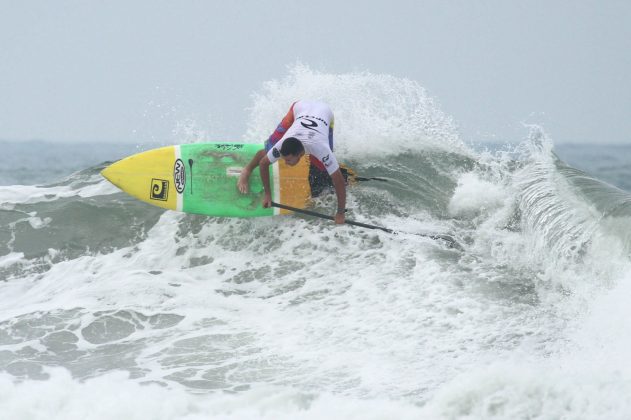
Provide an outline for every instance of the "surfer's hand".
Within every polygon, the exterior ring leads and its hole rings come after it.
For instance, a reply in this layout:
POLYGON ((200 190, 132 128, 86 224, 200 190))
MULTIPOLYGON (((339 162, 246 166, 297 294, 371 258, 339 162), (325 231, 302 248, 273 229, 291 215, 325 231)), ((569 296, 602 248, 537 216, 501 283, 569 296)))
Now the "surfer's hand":
POLYGON ((335 218, 335 223, 338 224, 344 224, 345 222, 345 214, 343 213, 336 213, 335 218))
POLYGON ((249 181, 250 171, 246 168, 244 168, 240 174, 237 186, 239 191, 243 194, 244 194, 248 193, 249 187, 249 181))
POLYGON ((272 200, 270 195, 269 194, 265 194, 265 196, 263 200, 262 204, 264 208, 268 208, 271 207, 272 200))

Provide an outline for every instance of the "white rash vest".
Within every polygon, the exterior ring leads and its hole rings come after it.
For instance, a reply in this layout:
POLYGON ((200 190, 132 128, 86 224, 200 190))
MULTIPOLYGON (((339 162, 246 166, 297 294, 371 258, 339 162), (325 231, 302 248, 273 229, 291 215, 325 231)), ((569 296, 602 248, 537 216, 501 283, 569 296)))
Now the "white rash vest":
POLYGON ((285 139, 291 137, 297 138, 303 145, 306 153, 318 159, 324 166, 329 174, 331 174, 339 169, 339 165, 329 145, 329 132, 333 119, 333 114, 329 106, 322 102, 301 100, 295 103, 292 108, 294 116, 294 120, 281 139, 271 148, 267 154, 268 159, 272 163, 276 162, 280 157, 280 150, 285 139))

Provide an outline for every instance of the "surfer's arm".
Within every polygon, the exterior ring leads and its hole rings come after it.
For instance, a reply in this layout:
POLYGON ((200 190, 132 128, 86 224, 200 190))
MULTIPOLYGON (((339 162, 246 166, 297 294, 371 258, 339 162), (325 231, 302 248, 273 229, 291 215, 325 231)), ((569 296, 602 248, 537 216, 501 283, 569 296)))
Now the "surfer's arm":
POLYGON ((271 192, 269 171, 270 163, 269 157, 265 156, 259 161, 259 166, 260 174, 264 189, 264 193, 265 193, 263 201, 263 207, 266 208, 271 207, 271 192))
POLYGON ((250 162, 245 168, 246 171, 247 169, 248 173, 251 173, 259 164, 264 155, 265 156, 267 152, 264 150, 266 149, 262 149, 258 151, 250 162))
POLYGON ((337 209, 335 216, 335 224, 341 224, 345 223, 346 196, 345 182, 343 176, 339 168, 331 174, 331 178, 335 189, 338 204, 337 209))
POLYGON ((249 189, 249 177, 252 171, 258 166, 261 159, 266 153, 265 149, 260 149, 255 155, 245 168, 241 171, 241 174, 237 183, 237 186, 240 192, 244 194, 248 193, 249 189))
POLYGON ((240 192, 244 194, 249 191, 249 177, 251 173, 259 164, 261 160, 269 150, 281 140, 287 130, 290 128, 294 121, 294 106, 296 102, 294 102, 287 113, 265 143, 265 149, 259 151, 250 162, 242 171, 239 179, 237 183, 237 187, 240 192))
POLYGON ((276 144, 284 135, 289 128, 290 128, 294 121, 294 113, 293 109, 296 102, 294 102, 287 113, 283 118, 274 131, 270 136, 268 140, 269 145, 272 146, 276 144))

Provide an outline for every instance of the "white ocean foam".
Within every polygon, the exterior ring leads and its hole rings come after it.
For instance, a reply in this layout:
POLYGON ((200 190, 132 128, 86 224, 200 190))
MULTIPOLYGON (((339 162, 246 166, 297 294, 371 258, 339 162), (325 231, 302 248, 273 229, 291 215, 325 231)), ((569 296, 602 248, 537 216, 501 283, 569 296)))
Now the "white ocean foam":
POLYGON ((23 262, 24 256, 24 254, 20 252, 11 252, 5 255, 1 256, 0 257, 0 268, 5 268, 10 266, 14 264, 18 264, 23 262))
POLYGON ((463 174, 459 177, 457 186, 450 200, 448 208, 451 215, 461 217, 469 217, 497 209, 499 207, 504 205, 507 199, 507 193, 503 186, 491 181, 484 180, 477 174, 473 172, 463 174))
POLYGON ((178 388, 166 388, 157 384, 141 384, 128 379, 128 374, 121 372, 113 372, 81 382, 72 379, 68 372, 62 369, 49 369, 47 380, 16 383, 7 374, 0 374, 0 410, 4 418, 15 420, 109 420, 115 418, 130 420, 205 420, 211 418, 234 419, 375 419, 417 419, 420 409, 412 404, 384 399, 365 400, 342 397, 329 394, 315 394, 302 392, 287 387, 261 386, 236 394, 217 393, 209 395, 195 395, 178 388))
POLYGON ((28 221, 30 225, 33 229, 40 229, 45 227, 50 224, 50 222, 53 220, 49 217, 47 217, 43 219, 38 217, 29 217, 28 221))
MULTIPOLYGON (((619 270, 611 270, 610 286, 574 291, 580 296, 589 291, 591 298, 589 305, 585 305, 563 332, 563 339, 549 348, 549 354, 544 356, 533 352, 531 348, 524 346, 508 358, 464 372, 439 388, 424 407, 421 416, 431 418, 511 419, 519 418, 608 419, 627 419, 631 414, 631 400, 627 397, 631 391, 631 368, 628 362, 628 350, 631 345, 631 334, 625 321, 631 314, 627 302, 631 287, 630 264, 628 260, 615 258, 610 260, 619 270)), ((588 275, 580 280, 588 280, 588 275)))
POLYGON ((549 362, 535 363, 515 360, 511 362, 502 362, 479 368, 461 375, 440 389, 422 411, 419 418, 454 419, 516 419, 521 418, 582 420, 583 419, 627 419, 631 414, 631 401, 626 397, 631 391, 631 377, 621 378, 617 371, 605 371, 574 365, 571 371, 549 362))
POLYGON ((10 209, 16 204, 29 204, 41 202, 50 202, 63 198, 79 196, 83 198, 113 194, 121 191, 99 175, 96 175, 90 179, 90 183, 80 187, 76 187, 71 184, 67 185, 50 187, 46 186, 15 185, 9 186, 0 186, 0 201, 4 209, 10 209))
MULTIPOLYGON (((398 398, 426 387, 435 387, 461 368, 478 359, 494 358, 495 350, 484 348, 485 336, 495 330, 502 336, 507 327, 501 325, 503 317, 485 307, 485 302, 473 300, 450 279, 451 273, 430 259, 429 252, 442 246, 431 241, 379 232, 364 232, 351 227, 339 227, 289 218, 208 222, 197 234, 178 237, 178 227, 186 216, 167 211, 141 244, 105 255, 86 256, 56 263, 44 275, 32 275, 4 286, 0 315, 3 320, 40 313, 81 308, 68 331, 82 331, 93 323, 97 311, 119 310, 136 311, 149 315, 158 311, 186 317, 180 324, 167 330, 141 329, 129 324, 130 333, 112 342, 124 347, 142 339, 156 342, 134 358, 136 364, 150 368, 143 379, 162 381, 169 375, 194 369, 194 376, 181 378, 182 383, 209 386, 218 381, 228 388, 255 381, 288 382, 307 389, 372 398, 398 398), (219 373, 224 362, 235 366, 228 377, 219 373), (190 266, 191 260, 205 256, 211 258, 207 264, 190 266), (184 365, 171 363, 169 354, 180 355, 184 365), (478 343, 474 347, 462 348, 470 339, 478 343), (192 348, 184 344, 189 341, 198 343, 192 348), (214 371, 217 379, 204 378, 214 371), (224 352, 231 356, 227 359, 218 356, 224 352), (213 337, 225 337, 219 344, 213 337)), ((74 344, 80 352, 94 351, 94 345, 81 340, 74 344)))
POLYGON ((588 309, 583 312, 575 324, 569 329, 567 344, 560 349, 565 355, 562 363, 566 366, 586 366, 604 371, 615 372, 629 384, 631 384, 631 366, 628 362, 629 350, 631 343, 631 331, 626 321, 631 315, 631 310, 627 300, 631 291, 631 265, 628 261, 623 265, 614 258, 609 261, 618 268, 618 277, 600 290, 600 293, 593 295, 588 309))

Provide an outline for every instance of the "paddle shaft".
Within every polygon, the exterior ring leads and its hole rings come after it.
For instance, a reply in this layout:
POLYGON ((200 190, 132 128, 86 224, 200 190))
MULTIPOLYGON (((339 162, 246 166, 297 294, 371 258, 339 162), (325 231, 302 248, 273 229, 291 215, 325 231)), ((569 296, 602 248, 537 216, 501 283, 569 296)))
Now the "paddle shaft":
MULTIPOLYGON (((312 211, 285 205, 280 203, 272 202, 271 206, 295 212, 328 220, 335 220, 335 217, 312 211)), ((463 250, 462 246, 452 237, 448 235, 436 235, 417 233, 407 233, 410 234, 430 238, 434 240, 441 240, 446 242, 449 247, 463 250)), ((389 228, 352 221, 347 219, 344 223, 351 225, 371 229, 381 230, 388 233, 394 234, 405 233, 403 232, 398 232, 389 228)))
MULTIPOLYGON (((274 202, 272 202, 272 206, 275 207, 303 214, 321 218, 329 220, 334 220, 336 219, 332 216, 308 210, 297 208, 274 202)), ((397 233, 391 229, 374 225, 367 224, 350 220, 346 220, 345 223, 350 225, 372 229, 376 229, 384 231, 388 233, 397 233)))

